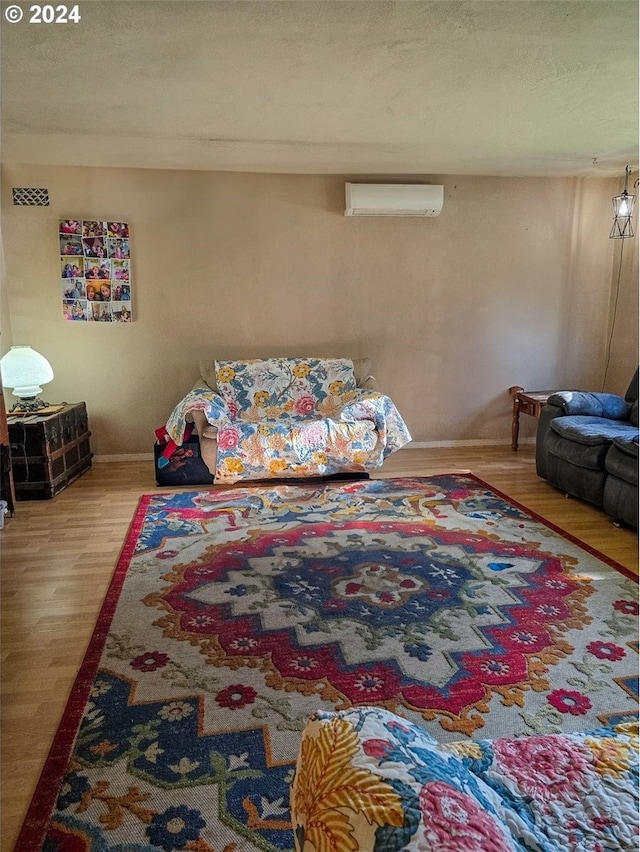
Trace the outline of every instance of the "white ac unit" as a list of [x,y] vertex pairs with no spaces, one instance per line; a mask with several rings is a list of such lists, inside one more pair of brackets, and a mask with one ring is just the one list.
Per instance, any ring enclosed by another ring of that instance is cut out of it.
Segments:
[[346,201],[345,216],[398,216],[431,217],[438,216],[442,209],[444,197],[444,188],[440,185],[416,184],[372,184],[347,182],[345,186]]

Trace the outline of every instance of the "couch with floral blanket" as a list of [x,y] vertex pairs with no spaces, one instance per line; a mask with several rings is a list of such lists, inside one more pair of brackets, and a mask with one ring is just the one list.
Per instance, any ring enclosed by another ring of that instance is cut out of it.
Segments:
[[218,483],[271,478],[322,476],[348,472],[362,472],[378,468],[387,456],[411,440],[407,427],[391,399],[378,392],[366,369],[368,362],[326,358],[271,358],[244,360],[222,360],[201,363],[201,380],[175,408],[166,424],[167,435],[178,447],[182,445],[188,421],[195,423],[202,448],[202,457]]
[[344,852],[498,852],[529,850],[533,852],[602,852],[638,849],[638,723],[628,723],[586,732],[439,744],[424,730],[384,709],[361,708],[338,712],[317,712],[304,729],[291,794],[292,821],[297,852],[338,849]]

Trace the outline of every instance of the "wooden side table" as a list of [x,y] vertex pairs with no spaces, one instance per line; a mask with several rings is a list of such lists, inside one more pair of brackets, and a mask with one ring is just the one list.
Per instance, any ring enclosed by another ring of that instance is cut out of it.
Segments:
[[529,391],[525,392],[523,387],[517,386],[513,386],[509,388],[509,392],[513,399],[512,432],[512,450],[517,451],[518,447],[519,425],[519,414],[523,412],[532,416],[539,418],[541,410],[548,400],[549,396],[556,392],[555,390]]
[[55,412],[16,413],[7,415],[16,498],[20,500],[50,499],[58,493],[91,467],[90,433],[85,402],[52,406]]

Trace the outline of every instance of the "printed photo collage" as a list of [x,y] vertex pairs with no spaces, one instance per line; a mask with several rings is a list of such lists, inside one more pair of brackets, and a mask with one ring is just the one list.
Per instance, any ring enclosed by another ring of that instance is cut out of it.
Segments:
[[73,321],[118,322],[132,322],[131,293],[131,263],[129,226],[126,222],[80,220],[66,219],[59,222],[61,292],[64,319]]

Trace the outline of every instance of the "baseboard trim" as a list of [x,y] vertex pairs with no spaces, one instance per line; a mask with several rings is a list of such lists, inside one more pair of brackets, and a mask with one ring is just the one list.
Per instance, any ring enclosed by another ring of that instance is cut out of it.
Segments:
[[[415,448],[418,449],[441,448],[446,448],[482,446],[511,446],[511,439],[465,439],[463,440],[452,440],[432,441],[424,442],[412,441],[404,448],[409,449]],[[518,445],[535,444],[536,440],[534,436],[533,438],[523,438],[518,441]]]

